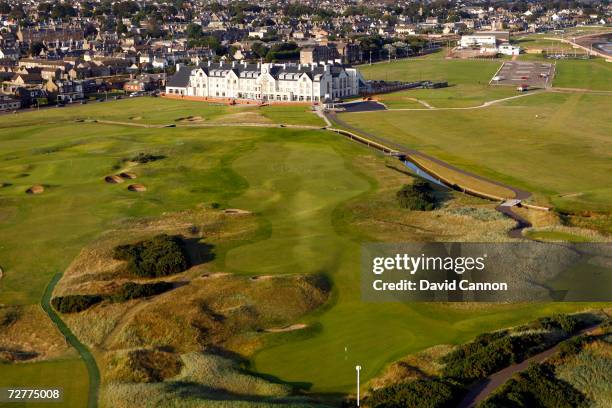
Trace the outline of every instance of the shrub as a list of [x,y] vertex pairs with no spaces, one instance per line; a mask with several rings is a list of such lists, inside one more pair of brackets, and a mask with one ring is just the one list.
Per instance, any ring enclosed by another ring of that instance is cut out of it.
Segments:
[[184,250],[182,242],[179,237],[162,234],[156,236],[149,240],[141,241],[135,244],[120,245],[115,248],[113,254],[113,258],[119,260],[124,260],[128,262],[128,270],[136,275],[146,277],[159,277],[181,272],[187,269],[190,265]]
[[573,408],[585,406],[587,401],[585,396],[568,383],[555,377],[553,368],[547,364],[535,364],[506,383],[501,390],[480,404],[477,408],[496,408],[501,407],[534,408]]
[[164,281],[152,283],[142,284],[131,282],[126,283],[120,287],[118,291],[111,297],[113,301],[120,302],[140,298],[154,296],[165,292],[173,288],[173,283]]
[[539,320],[539,325],[547,330],[551,331],[556,330],[561,330],[568,334],[571,334],[580,328],[581,325],[579,320],[575,316],[563,314],[558,314],[551,317],[544,317]]
[[540,351],[548,346],[545,336],[539,333],[516,336],[510,336],[503,332],[497,333],[486,333],[476,338],[474,342],[463,345],[447,355],[443,357],[442,361],[445,365],[442,372],[447,376],[466,382],[483,378],[505,367],[523,360],[527,357]]
[[447,379],[436,378],[431,380],[418,380],[411,382],[396,384],[374,391],[367,401],[368,406],[375,408],[386,408],[405,407],[432,408],[456,406],[462,396],[463,387]]
[[400,207],[412,210],[429,211],[435,209],[436,200],[431,187],[429,183],[423,180],[417,180],[411,185],[405,185],[396,193],[396,197],[400,206]]
[[83,311],[104,300],[103,296],[97,295],[68,295],[66,296],[56,297],[52,299],[51,303],[54,308],[61,313],[74,313]]
[[139,154],[129,159],[129,161],[134,162],[140,163],[142,164],[159,160],[166,158],[162,155],[157,155],[145,153],[139,153]]

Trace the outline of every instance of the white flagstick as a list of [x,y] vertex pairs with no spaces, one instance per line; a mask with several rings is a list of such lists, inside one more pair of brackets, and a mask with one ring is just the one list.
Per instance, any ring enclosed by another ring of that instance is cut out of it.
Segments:
[[360,405],[360,374],[361,366],[357,365],[356,367],[357,377],[357,407],[361,406]]

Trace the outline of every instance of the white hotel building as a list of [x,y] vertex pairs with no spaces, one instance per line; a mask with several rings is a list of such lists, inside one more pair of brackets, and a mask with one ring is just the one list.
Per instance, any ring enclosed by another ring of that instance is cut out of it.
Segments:
[[234,63],[215,63],[210,62],[201,64],[194,68],[179,66],[176,74],[169,79],[166,88],[166,94],[194,97],[258,100],[264,102],[308,102],[313,103],[330,101],[334,99],[359,95],[359,89],[365,82],[357,69],[339,64],[282,64],[266,63],[260,64]]

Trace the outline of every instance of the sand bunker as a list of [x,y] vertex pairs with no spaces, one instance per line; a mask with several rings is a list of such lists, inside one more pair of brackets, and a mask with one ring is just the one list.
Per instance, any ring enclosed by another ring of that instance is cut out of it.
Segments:
[[304,329],[308,326],[305,324],[299,323],[301,324],[295,324],[288,326],[280,328],[272,328],[266,329],[263,331],[267,332],[272,333],[286,332]]
[[1,266],[0,269],[0,281],[3,277],[3,270]]
[[230,208],[232,209],[225,209],[224,212],[226,214],[250,214],[250,211],[238,209]]
[[223,272],[219,272],[215,273],[208,273],[201,275],[201,278],[204,279],[218,278],[226,276],[231,275],[231,273]]
[[28,194],[39,194],[43,193],[45,189],[44,188],[42,185],[34,185],[25,191]]
[[137,192],[143,192],[147,190],[145,186],[141,184],[132,184],[128,186],[128,190],[130,191]]
[[259,280],[265,280],[272,279],[276,276],[274,275],[261,275],[257,276],[253,276],[249,278],[254,281]]
[[124,180],[120,176],[114,175],[110,176],[106,176],[104,180],[108,183],[113,184],[123,183]]
[[129,172],[122,172],[118,175],[122,178],[125,179],[134,179],[137,177],[136,174]]

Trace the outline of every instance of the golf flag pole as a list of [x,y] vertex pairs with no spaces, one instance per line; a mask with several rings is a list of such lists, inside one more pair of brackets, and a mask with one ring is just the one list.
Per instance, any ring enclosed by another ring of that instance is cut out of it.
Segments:
[[360,374],[361,366],[357,365],[356,367],[357,383],[357,391],[356,404],[358,408],[360,405]]

